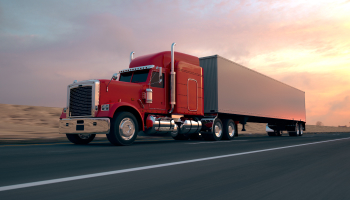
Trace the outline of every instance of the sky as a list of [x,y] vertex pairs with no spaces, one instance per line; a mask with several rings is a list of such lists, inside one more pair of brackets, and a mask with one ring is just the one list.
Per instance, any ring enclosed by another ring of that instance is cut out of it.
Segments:
[[184,1],[178,0],[140,1],[74,0],[46,1],[30,0],[0,0],[0,103],[57,107],[66,107],[66,86],[74,81],[103,78],[108,79],[117,71],[128,68],[130,51],[135,51],[135,57],[146,54],[169,50],[172,43],[177,42],[176,51],[200,57],[208,56],[217,54],[306,92],[306,112],[307,124],[315,124],[319,121],[328,126],[350,125],[350,0],[344,0],[294,0],[290,1],[264,0],[230,0],[212,1],[198,0]]

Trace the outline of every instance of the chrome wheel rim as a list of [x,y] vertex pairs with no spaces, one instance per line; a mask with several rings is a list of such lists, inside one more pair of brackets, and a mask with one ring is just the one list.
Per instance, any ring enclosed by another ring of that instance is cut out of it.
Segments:
[[234,137],[235,130],[234,129],[234,123],[230,122],[232,123],[229,123],[228,127],[229,135],[230,137]]
[[222,125],[218,122],[217,122],[214,127],[214,129],[216,137],[220,138],[219,137],[221,136],[222,132]]
[[78,134],[79,138],[84,139],[89,139],[91,136],[91,134]]
[[134,136],[135,132],[135,125],[132,119],[128,118],[124,118],[120,123],[119,128],[119,133],[123,140],[129,140]]

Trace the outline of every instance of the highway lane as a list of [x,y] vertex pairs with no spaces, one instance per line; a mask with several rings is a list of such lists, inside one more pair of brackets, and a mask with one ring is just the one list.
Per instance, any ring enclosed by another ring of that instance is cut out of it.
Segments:
[[118,147],[112,146],[107,142],[98,142],[85,146],[78,146],[67,143],[59,144],[12,146],[0,146],[0,188],[5,186],[91,174],[182,161],[255,151],[325,141],[329,142],[272,150],[222,158],[129,172],[64,182],[17,189],[0,192],[0,199],[21,199],[25,197],[29,199],[94,199],[101,198],[144,199],[234,199],[348,199],[350,195],[349,189],[350,175],[350,147],[350,134],[319,134],[300,137],[269,137],[265,136],[249,137],[239,137],[231,142],[178,141],[168,140],[136,142],[133,146],[125,147]]

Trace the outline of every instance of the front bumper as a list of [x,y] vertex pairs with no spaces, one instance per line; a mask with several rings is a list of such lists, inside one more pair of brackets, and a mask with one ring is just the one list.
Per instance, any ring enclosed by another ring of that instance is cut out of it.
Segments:
[[109,134],[110,130],[110,119],[108,118],[76,118],[72,119],[62,119],[60,120],[59,129],[59,133],[62,134]]

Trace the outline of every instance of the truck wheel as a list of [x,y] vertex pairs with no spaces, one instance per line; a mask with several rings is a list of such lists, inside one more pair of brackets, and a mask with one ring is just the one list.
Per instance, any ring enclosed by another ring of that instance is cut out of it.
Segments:
[[220,119],[218,118],[214,121],[213,125],[213,129],[211,133],[203,134],[202,136],[204,140],[217,141],[221,140],[221,139],[223,135],[223,125]]
[[299,136],[300,132],[299,129],[300,131],[299,125],[297,122],[295,125],[295,130],[293,131],[288,131],[290,137],[291,136]]
[[137,136],[138,128],[138,123],[134,115],[129,112],[121,112],[116,114],[114,118],[112,120],[110,133],[108,134],[107,135],[108,140],[114,145],[122,146],[131,145],[135,140]]
[[223,132],[222,139],[225,140],[230,140],[234,138],[237,130],[234,122],[232,119],[224,119],[223,122]]
[[75,144],[87,144],[91,142],[95,137],[95,134],[66,134],[66,136],[70,142],[74,143]]

